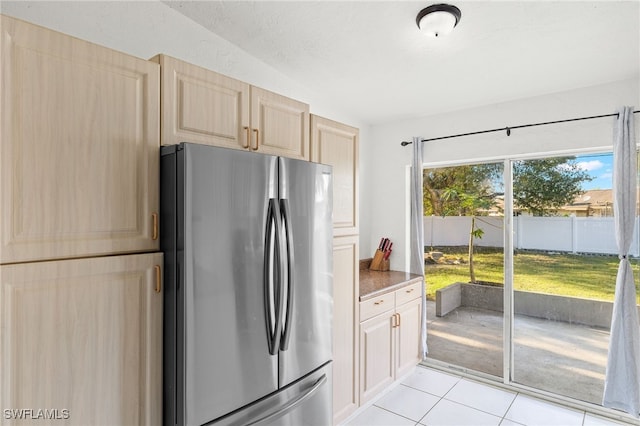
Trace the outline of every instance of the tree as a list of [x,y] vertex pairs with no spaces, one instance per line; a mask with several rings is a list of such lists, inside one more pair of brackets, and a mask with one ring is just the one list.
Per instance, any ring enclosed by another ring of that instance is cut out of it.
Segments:
[[519,161],[514,163],[514,174],[513,191],[514,205],[522,210],[527,211],[536,216],[547,216],[552,214],[559,208],[570,203],[583,192],[581,188],[583,182],[587,182],[593,179],[587,172],[579,167],[574,157],[556,157],[554,158]]
[[469,266],[470,282],[476,283],[474,264],[474,238],[481,238],[484,233],[482,229],[476,227],[475,215],[484,214],[495,202],[496,188],[501,185],[502,164],[482,164],[480,165],[464,166],[435,169],[427,169],[423,172],[424,198],[424,210],[426,215],[432,214],[444,216],[451,215],[460,215],[471,216],[471,226],[469,238],[468,262]]
[[[488,208],[494,205],[501,185],[502,171],[502,164],[498,163],[429,169],[423,171],[423,192],[424,214],[444,216],[458,215],[471,216],[471,227],[469,235],[469,270],[471,282],[476,282],[473,260],[474,238],[482,238],[484,231],[476,226],[476,216],[486,215]],[[555,158],[520,161],[514,163],[513,179],[514,203],[518,208],[539,216],[552,214],[557,209],[573,201],[582,192],[581,183],[592,180],[588,173],[580,168],[573,157],[558,157]]]
[[[488,196],[478,197],[477,194],[459,194],[454,190],[445,190],[443,193],[443,198],[449,201],[456,199],[460,199],[460,204],[471,211],[476,212],[481,209],[488,209],[493,203],[493,197],[489,198]],[[482,238],[484,231],[480,228],[476,228],[476,215],[472,212],[468,248],[468,258],[470,281],[472,283],[476,283],[476,280],[474,264],[474,238]]]
[[423,202],[425,215],[447,216],[458,215],[470,215],[477,214],[477,209],[489,206],[493,201],[493,197],[497,190],[496,186],[501,182],[502,164],[481,164],[479,165],[472,165],[431,169],[424,169],[423,174]]

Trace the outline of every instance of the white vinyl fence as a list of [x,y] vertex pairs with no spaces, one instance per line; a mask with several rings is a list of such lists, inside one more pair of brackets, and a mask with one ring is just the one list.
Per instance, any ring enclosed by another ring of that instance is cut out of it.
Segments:
[[[525,249],[579,253],[608,254],[617,254],[613,217],[544,217],[518,216],[513,218],[514,224],[514,248],[519,249]],[[465,216],[450,217],[424,216],[424,242],[426,247],[435,246],[468,246],[471,221],[471,217]],[[503,247],[504,243],[503,217],[476,217],[476,228],[481,228],[484,232],[483,238],[474,240],[474,245],[489,247]],[[640,249],[638,235],[638,218],[636,218],[636,228],[630,254],[636,257],[640,255]]]

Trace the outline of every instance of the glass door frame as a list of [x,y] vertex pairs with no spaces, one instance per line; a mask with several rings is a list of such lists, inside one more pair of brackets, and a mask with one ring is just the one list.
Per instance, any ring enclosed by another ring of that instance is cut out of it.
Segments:
[[513,265],[513,235],[514,230],[513,223],[513,167],[514,159],[505,159],[503,167],[504,203],[504,244],[503,289],[504,304],[503,313],[503,383],[513,385],[514,357],[514,338],[514,302],[513,279],[514,268]]
[[[524,391],[532,394],[550,397],[556,400],[604,414],[611,414],[610,410],[597,405],[581,401],[565,396],[515,382],[513,376],[515,370],[514,347],[514,325],[515,321],[514,302],[514,251],[513,166],[516,161],[550,158],[561,156],[576,156],[608,153],[612,151],[612,146],[595,148],[566,150],[548,153],[539,153],[480,159],[476,161],[464,161],[429,163],[423,163],[423,168],[451,167],[475,164],[498,163],[503,162],[504,208],[504,264],[503,268],[504,280],[503,345],[503,368],[502,383],[518,391]],[[500,377],[480,372],[474,372],[473,376],[482,377],[496,382]],[[434,362],[435,366],[444,364],[453,370],[460,371],[459,366],[440,362]],[[469,371],[465,367],[463,371]]]

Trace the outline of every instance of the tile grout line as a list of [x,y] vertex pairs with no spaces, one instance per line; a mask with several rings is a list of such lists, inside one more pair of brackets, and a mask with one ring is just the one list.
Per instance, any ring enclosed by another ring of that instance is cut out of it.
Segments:
[[[441,396],[437,402],[421,417],[417,424],[420,424],[423,419],[425,419],[428,414],[444,399],[444,396]],[[433,395],[437,397],[439,396],[435,395]]]
[[419,420],[417,421],[414,420],[396,412],[386,408],[379,406],[374,403],[372,406],[380,409],[390,413],[394,415],[398,416],[413,422],[419,423]]
[[515,423],[513,420],[509,419],[506,418],[506,416],[515,402],[517,397],[520,395],[520,392],[516,392],[516,393],[513,399],[509,405],[507,409],[502,417],[501,423],[505,420],[507,420]]
[[[431,407],[418,421],[419,424],[438,404],[444,400],[483,413],[499,419],[501,424],[504,419],[504,416],[502,416],[487,412],[458,401],[451,400],[445,397],[453,390],[453,388],[465,379],[464,377],[452,376],[453,377],[458,377],[458,380],[452,385],[450,389],[441,396],[435,395],[424,391],[420,389],[416,389],[410,386],[406,386],[408,387],[439,398],[438,402]],[[518,393],[517,392],[509,406],[505,412],[505,416],[514,400]],[[476,382],[472,383],[477,383],[482,386],[491,387],[491,386]]]
[[[473,407],[462,402],[451,400],[446,397],[455,386],[465,379],[463,376],[442,398],[450,402],[455,403],[474,410],[496,417],[501,418],[499,419],[504,420],[507,413],[511,406],[515,400],[519,393],[516,392],[509,406],[503,415],[499,415]],[[501,389],[494,387],[490,385],[479,382],[476,382],[472,380],[467,380],[467,382],[477,384],[481,386],[486,387],[492,389],[501,390]],[[512,392],[505,391],[505,392],[512,393]]]
[[[399,383],[399,386],[404,386],[408,388],[434,397],[439,398],[437,402],[418,420],[417,419],[416,425],[420,424],[421,421],[443,400],[445,395],[449,393],[463,378],[462,376],[448,375],[452,377],[457,378],[457,381],[452,385],[450,389],[441,396],[417,388],[403,383]],[[372,404],[375,406],[386,411],[399,416],[407,419],[411,421],[415,421],[414,420],[395,412],[379,406],[375,404],[380,399],[378,399]]]
[[[420,423],[444,398],[444,395],[440,396],[405,384],[403,383],[399,383],[399,386],[404,386],[408,388],[434,397],[439,398],[437,402],[418,420],[416,421],[416,425],[420,424]],[[415,421],[414,420],[395,412],[375,404],[380,400],[376,398],[376,402],[373,403],[373,406],[375,406],[386,411],[399,416],[407,419],[411,421]],[[462,377],[459,377],[458,380],[445,394],[446,395],[454,386],[462,380]],[[451,377],[457,377],[456,375]]]

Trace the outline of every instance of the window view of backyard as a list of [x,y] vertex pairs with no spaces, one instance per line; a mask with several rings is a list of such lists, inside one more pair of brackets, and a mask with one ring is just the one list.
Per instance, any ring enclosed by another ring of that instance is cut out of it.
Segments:
[[[511,340],[503,341],[505,264],[504,233],[505,199],[501,163],[424,170],[425,244],[425,269],[428,306],[428,358],[451,365],[500,377],[508,373],[512,382],[598,404],[601,404],[612,306],[618,263],[613,221],[611,164],[613,155],[609,154],[552,158],[512,162],[513,184],[512,266],[513,308]],[[639,241],[634,241],[632,249],[634,273],[638,273]],[[504,361],[503,345],[511,345],[513,363]]]
[[[606,301],[613,301],[615,286],[615,279],[619,262],[617,256],[596,256],[580,254],[516,251],[514,257],[514,268],[518,273],[513,277],[516,289],[543,293],[581,297]],[[467,247],[436,247],[435,251],[443,253],[443,261],[427,263],[425,269],[428,275],[427,296],[428,300],[435,300],[435,292],[455,282],[469,282],[469,275],[467,261]],[[502,248],[476,247],[474,261],[477,279],[481,281],[502,283],[504,257]],[[639,273],[637,262],[634,266],[634,274]],[[638,303],[640,303],[640,288],[638,288]]]

